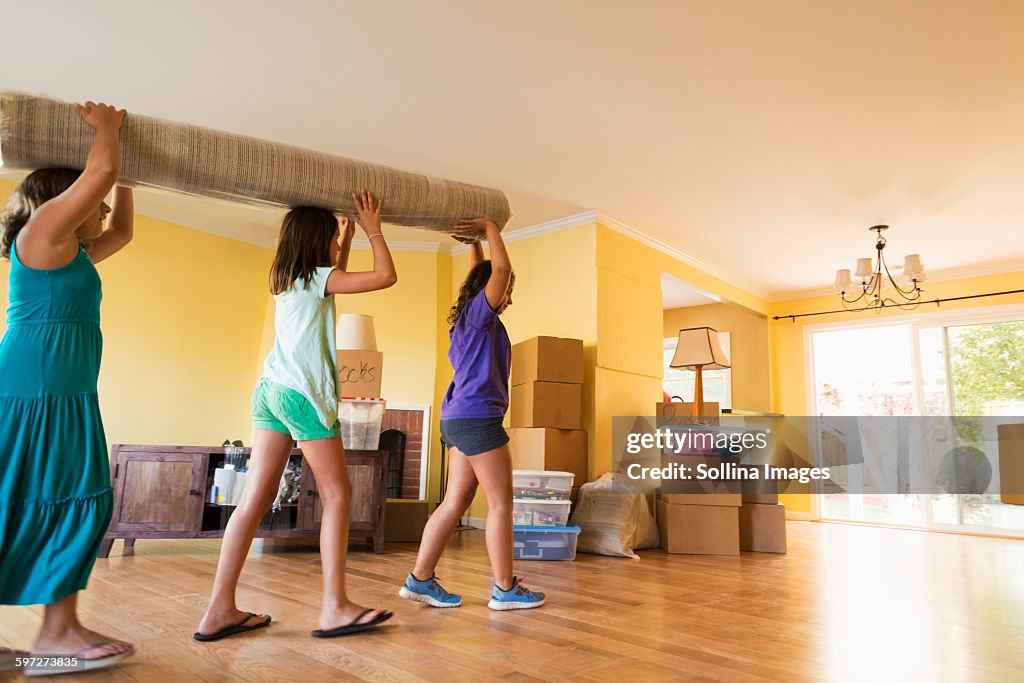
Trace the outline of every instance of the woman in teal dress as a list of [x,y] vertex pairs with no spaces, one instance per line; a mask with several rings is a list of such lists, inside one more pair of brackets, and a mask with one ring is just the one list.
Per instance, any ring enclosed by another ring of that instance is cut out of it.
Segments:
[[92,102],[77,106],[81,117],[97,131],[84,171],[48,168],[33,172],[15,189],[0,219],[0,256],[10,259],[8,325],[0,346],[0,605],[45,604],[43,623],[32,653],[74,655],[85,662],[78,669],[108,666],[133,653],[133,646],[88,629],[77,620],[77,595],[86,585],[111,515],[112,498],[106,442],[97,399],[97,385],[102,343],[99,322],[101,283],[93,264],[117,252],[131,240],[133,232],[133,201],[130,189],[116,187],[112,208],[103,200],[115,185],[120,171],[120,126],[126,112]]

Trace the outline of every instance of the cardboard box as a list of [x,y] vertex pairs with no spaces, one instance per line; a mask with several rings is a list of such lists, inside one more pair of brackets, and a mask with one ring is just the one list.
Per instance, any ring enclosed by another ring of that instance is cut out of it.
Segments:
[[386,503],[384,536],[386,542],[420,542],[425,524],[429,515],[429,502],[425,500],[407,499],[388,499]]
[[778,493],[742,493],[742,501],[743,505],[750,504],[775,505],[779,504]]
[[510,404],[510,427],[543,427],[570,430],[579,430],[581,426],[582,387],[578,384],[544,382],[536,381],[512,387]]
[[658,499],[668,503],[680,505],[703,505],[736,507],[740,507],[743,503],[741,494],[735,493],[692,493],[690,494],[658,494]]
[[739,510],[740,545],[742,550],[748,551],[778,553],[787,553],[786,542],[785,510],[783,505],[744,504]]
[[[692,501],[681,498],[674,500],[664,499],[675,504],[699,504],[696,500],[709,500],[715,496],[721,496],[722,503],[703,503],[736,506],[741,505],[744,480],[726,478],[734,473],[731,467],[739,467],[737,457],[717,455],[671,455],[662,453],[661,462],[662,468],[672,463],[686,466],[689,479],[662,479],[658,487],[658,493],[662,496],[679,496],[690,497]],[[698,478],[702,472],[706,474],[707,478]],[[710,475],[717,475],[713,479]]]
[[579,430],[566,430],[537,427],[535,428],[511,428],[507,430],[510,440],[513,469],[534,470],[549,470],[574,473],[574,488],[588,481],[588,465],[587,432]]
[[741,508],[732,506],[680,505],[658,500],[656,506],[661,547],[669,553],[698,554],[739,555],[740,546],[738,512]]
[[339,397],[356,397],[379,398],[381,394],[381,389],[383,354],[377,351],[351,350],[344,350],[338,349],[337,356],[339,391]]
[[[656,426],[660,427],[665,425],[680,424],[692,424],[692,402],[657,402],[656,407]],[[705,402],[703,417],[720,417],[720,407],[718,402]],[[707,424],[718,424],[717,420]]]
[[1005,504],[1024,505],[1024,424],[1001,424],[997,426],[999,460],[1000,496],[1001,502]]
[[744,480],[742,483],[742,500],[744,504],[751,503],[774,505],[779,503],[778,496],[779,481],[771,479],[757,479],[755,480]]
[[511,386],[515,386],[536,381],[582,384],[584,367],[583,356],[583,344],[581,340],[539,336],[514,345],[512,349]]

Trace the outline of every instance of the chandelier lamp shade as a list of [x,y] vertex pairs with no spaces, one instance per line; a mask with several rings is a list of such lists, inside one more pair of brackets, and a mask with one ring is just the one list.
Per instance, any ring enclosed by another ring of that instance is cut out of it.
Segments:
[[923,292],[921,285],[927,278],[920,256],[916,254],[905,255],[902,270],[905,283],[902,287],[890,272],[884,256],[886,239],[883,233],[889,228],[885,225],[876,225],[868,229],[876,233],[875,247],[876,258],[858,258],[852,277],[849,269],[836,270],[834,285],[846,310],[872,310],[895,306],[906,309],[915,308],[921,301]]

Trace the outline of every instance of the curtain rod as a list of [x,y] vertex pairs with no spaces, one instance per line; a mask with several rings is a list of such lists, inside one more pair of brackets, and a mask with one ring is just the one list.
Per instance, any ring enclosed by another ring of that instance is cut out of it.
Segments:
[[[789,319],[794,323],[796,318],[842,313],[852,313],[868,311],[876,311],[885,308],[903,308],[906,304],[884,304],[873,308],[852,309],[842,309],[810,313],[783,315],[774,316],[773,320]],[[926,301],[916,302],[914,308],[921,305],[934,303],[938,306],[942,303],[963,300],[996,296],[1013,294],[1024,293],[1024,289],[1017,289],[983,294],[979,294],[945,298],[938,298]]]

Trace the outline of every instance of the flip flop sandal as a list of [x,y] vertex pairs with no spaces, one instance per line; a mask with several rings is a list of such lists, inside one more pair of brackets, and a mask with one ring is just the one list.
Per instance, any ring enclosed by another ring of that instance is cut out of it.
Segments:
[[78,664],[74,666],[24,669],[23,672],[26,677],[46,676],[97,670],[115,665],[135,654],[135,649],[132,645],[126,651],[91,659],[82,658],[81,655],[90,650],[96,649],[112,643],[121,642],[114,640],[108,640],[95,643],[62,658],[76,658]]
[[[193,635],[194,640],[202,642],[207,642],[216,641],[234,635],[260,629],[269,626],[272,620],[269,615],[265,615],[253,613],[249,613],[244,619],[236,624],[228,626],[212,634],[204,634],[197,632]],[[265,617],[265,620],[256,624],[246,625],[252,618]]]
[[318,638],[329,638],[357,633],[373,628],[393,617],[393,612],[388,611],[382,613],[370,621],[363,623],[356,623],[366,615],[374,611],[374,609],[366,609],[361,613],[347,625],[333,629],[325,630],[316,630],[312,631],[311,636]]

